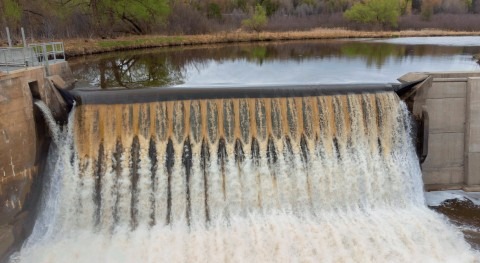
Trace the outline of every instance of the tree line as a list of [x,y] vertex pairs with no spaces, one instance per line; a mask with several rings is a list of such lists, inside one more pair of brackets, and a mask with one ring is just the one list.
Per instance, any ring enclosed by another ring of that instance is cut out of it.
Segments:
[[62,37],[111,37],[128,34],[195,34],[237,30],[241,28],[258,31],[266,29],[304,29],[321,26],[330,27],[334,26],[359,28],[368,27],[387,29],[397,29],[399,19],[405,16],[415,15],[423,21],[429,21],[437,14],[455,14],[459,16],[480,13],[480,0],[1,0],[0,5],[0,25],[2,29],[7,26],[14,32],[18,32],[20,27],[24,27],[29,37],[55,38]]

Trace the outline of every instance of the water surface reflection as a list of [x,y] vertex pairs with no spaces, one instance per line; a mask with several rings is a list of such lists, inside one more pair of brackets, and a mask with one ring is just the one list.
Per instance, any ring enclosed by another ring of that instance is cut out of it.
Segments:
[[[460,37],[455,40],[450,37],[448,41],[455,41],[455,45],[444,45],[445,39],[438,44],[426,38],[425,43],[419,43],[417,39],[412,40],[414,44],[409,44],[407,39],[397,39],[391,41],[363,40],[326,40],[258,43],[252,44],[214,45],[205,46],[165,48],[111,53],[71,59],[70,64],[77,79],[81,80],[76,87],[105,88],[130,88],[172,86],[214,86],[296,84],[342,83],[367,82],[395,82],[397,78],[408,72],[417,71],[443,71],[480,70],[480,66],[472,59],[473,54],[480,53],[480,37],[477,46],[470,45],[475,40]],[[461,40],[467,41],[462,45]]]

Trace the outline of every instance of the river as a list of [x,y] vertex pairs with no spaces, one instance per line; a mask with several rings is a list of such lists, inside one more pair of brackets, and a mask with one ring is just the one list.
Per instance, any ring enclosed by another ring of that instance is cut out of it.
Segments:
[[473,59],[473,55],[480,53],[480,37],[435,37],[423,38],[414,37],[410,38],[378,39],[346,39],[278,42],[267,42],[248,44],[212,45],[149,49],[118,52],[74,58],[69,61],[75,76],[79,81],[76,87],[89,88],[132,88],[170,86],[243,86],[266,85],[351,83],[390,83],[408,72],[480,70],[480,65]]

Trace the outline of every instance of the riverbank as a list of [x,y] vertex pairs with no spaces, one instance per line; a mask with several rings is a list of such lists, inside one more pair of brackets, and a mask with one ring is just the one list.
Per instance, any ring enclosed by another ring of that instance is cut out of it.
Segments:
[[304,31],[272,32],[265,32],[255,33],[240,31],[220,33],[204,35],[184,35],[166,36],[156,35],[138,36],[120,37],[112,39],[74,39],[62,40],[65,44],[65,50],[67,57],[70,57],[116,51],[146,48],[189,45],[196,45],[244,42],[275,41],[299,40],[322,39],[347,38],[381,38],[404,37],[454,36],[465,36],[480,35],[479,31],[474,32],[466,31],[425,30],[387,31],[358,31],[342,29],[329,29],[319,28],[314,30]]

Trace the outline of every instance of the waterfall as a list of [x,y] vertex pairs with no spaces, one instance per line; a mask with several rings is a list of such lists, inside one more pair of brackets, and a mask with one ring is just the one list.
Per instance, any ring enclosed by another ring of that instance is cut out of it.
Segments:
[[258,98],[182,100],[139,104],[79,105],[71,115],[66,133],[62,138],[55,168],[51,175],[59,187],[49,187],[57,193],[45,195],[45,205],[40,216],[44,223],[34,229],[34,234],[18,253],[11,258],[12,262],[370,262],[478,262],[479,256],[464,240],[462,234],[443,218],[425,206],[420,168],[412,143],[408,110],[394,93],[381,92],[368,94],[279,98]]
[[58,124],[56,123],[55,119],[52,114],[52,113],[49,108],[44,102],[40,100],[36,100],[34,103],[40,110],[41,111],[48,126],[52,139],[57,146],[59,144],[60,128]]

